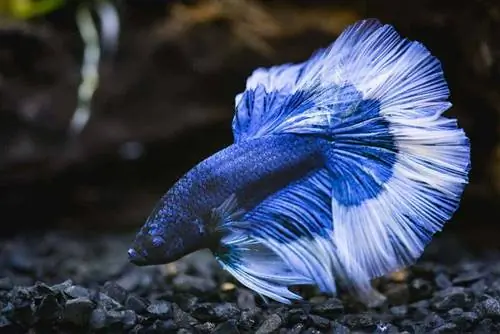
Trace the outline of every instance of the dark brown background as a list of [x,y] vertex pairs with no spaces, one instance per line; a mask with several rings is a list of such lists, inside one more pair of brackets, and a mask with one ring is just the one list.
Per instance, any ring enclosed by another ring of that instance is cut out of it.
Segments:
[[[346,25],[360,18],[375,17],[392,24],[405,36],[422,41],[441,60],[451,89],[454,108],[447,114],[457,117],[472,141],[472,163],[471,183],[464,194],[463,205],[446,231],[456,231],[476,244],[498,246],[500,174],[499,118],[500,112],[500,6],[499,2],[473,0],[460,3],[449,1],[278,1],[223,0],[219,1],[124,1],[119,3],[123,27],[118,54],[106,58],[101,70],[101,84],[95,96],[92,119],[80,137],[71,140],[66,134],[69,120],[75,107],[82,46],[74,21],[75,3],[46,16],[22,23],[3,20],[0,26],[0,217],[3,233],[59,227],[82,228],[87,230],[134,229],[140,226],[155,202],[175,180],[198,161],[231,142],[232,136],[230,128],[234,96],[244,88],[246,78],[255,67],[304,60],[314,50],[330,43]],[[141,144],[144,152],[136,159],[125,159],[131,142]]]

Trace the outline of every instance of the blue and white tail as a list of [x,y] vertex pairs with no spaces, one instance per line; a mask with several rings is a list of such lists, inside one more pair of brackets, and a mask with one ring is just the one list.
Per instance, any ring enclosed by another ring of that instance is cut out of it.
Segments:
[[[349,286],[369,303],[377,296],[370,288],[370,279],[383,275],[412,263],[420,256],[425,246],[457,209],[470,170],[470,149],[467,137],[454,120],[441,116],[451,105],[447,100],[449,93],[439,61],[421,44],[400,37],[393,27],[371,20],[365,20],[348,27],[330,47],[317,52],[306,62],[256,70],[248,80],[246,90],[236,97],[236,114],[233,121],[233,130],[236,143],[254,138],[289,133],[321,137],[329,142],[324,152],[325,164],[323,169],[273,195],[239,221],[225,223],[232,232],[223,240],[238,256],[220,257],[220,262],[242,282],[262,294],[283,302],[300,297],[286,290],[286,285],[316,283],[322,291],[336,293],[335,278]],[[252,251],[264,248],[267,252]]]

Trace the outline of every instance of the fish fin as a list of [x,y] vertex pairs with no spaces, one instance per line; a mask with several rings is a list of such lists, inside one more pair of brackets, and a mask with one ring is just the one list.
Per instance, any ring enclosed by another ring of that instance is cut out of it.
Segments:
[[291,285],[316,284],[322,292],[333,294],[337,291],[335,277],[339,276],[347,287],[357,294],[359,298],[368,304],[379,304],[385,298],[373,289],[367,276],[357,277],[357,282],[364,278],[363,283],[355,287],[350,286],[352,272],[345,272],[336,255],[336,249],[331,237],[333,227],[330,207],[331,193],[330,177],[328,170],[322,170],[294,183],[272,195],[243,217],[241,221],[227,222],[224,226],[226,232],[221,241],[221,250],[216,255],[219,262],[243,284],[263,295],[275,300],[286,303],[301,297],[288,289]]
[[244,215],[245,211],[238,205],[238,200],[236,194],[231,194],[222,204],[215,208],[211,212],[210,221],[210,225],[217,229],[229,222],[237,220]]
[[243,226],[250,224],[243,219],[244,210],[238,207],[237,197],[233,194],[218,207],[212,210],[209,224],[218,232],[222,234],[220,244],[214,249],[215,257],[224,269],[233,275],[236,279],[249,288],[257,292],[263,297],[265,296],[284,303],[288,303],[292,300],[302,299],[300,296],[288,290],[288,285],[311,284],[310,280],[298,274],[278,257],[275,253],[259,240],[244,232]]
[[342,55],[336,56],[342,65],[334,66],[336,76],[344,81],[346,91],[361,98],[347,108],[342,121],[322,122],[315,118],[310,122],[297,122],[285,131],[296,133],[321,134],[332,143],[325,149],[326,165],[331,174],[332,192],[331,210],[334,223],[333,238],[340,260],[347,272],[362,271],[371,278],[378,277],[411,264],[419,257],[433,236],[451,217],[458,207],[470,171],[470,145],[464,131],[457,126],[457,121],[441,116],[452,105],[447,101],[449,92],[439,61],[422,45],[400,37],[393,27],[384,24],[362,38],[345,50],[338,50]]
[[[352,89],[352,84],[346,81],[347,70],[346,65],[353,48],[358,47],[370,37],[376,34],[382,26],[379,21],[373,19],[362,21],[349,27],[340,35],[338,39],[327,48],[316,51],[307,61],[295,64],[289,63],[268,68],[257,68],[247,80],[245,91],[237,95],[235,99],[235,106],[236,110],[232,124],[235,142],[242,141],[267,135],[300,130],[308,132],[312,128],[330,127],[330,123],[335,121],[339,122],[350,109],[362,100],[362,96]],[[355,78],[359,81],[365,78]]]
[[[329,223],[333,222],[329,251],[335,254],[337,272],[351,280],[349,284],[365,295],[367,279],[378,277],[411,264],[418,258],[435,233],[440,231],[456,210],[468,178],[470,167],[470,143],[463,130],[458,127],[456,120],[446,118],[441,115],[451,107],[448,88],[440,63],[422,44],[402,38],[392,26],[380,24],[377,20],[365,20],[348,27],[331,46],[319,51],[304,63],[257,70],[247,82],[247,89],[235,99],[238,107],[232,124],[236,142],[270,134],[285,133],[316,135],[329,143],[324,146],[325,165],[330,186]],[[280,243],[275,250],[273,244],[279,238],[288,240],[282,229],[279,216],[266,220],[263,215],[259,221],[265,222],[248,228],[258,234],[267,233],[261,240],[283,258],[295,251]],[[323,256],[319,246],[312,246],[316,242],[323,244],[323,234],[314,234],[313,242],[303,246],[297,244],[293,249],[315,247],[314,256]],[[281,207],[282,212],[295,212],[297,206]],[[315,282],[321,287],[332,287],[326,280]],[[306,220],[301,225],[311,229],[313,224]],[[305,274],[304,268],[299,267],[299,272]],[[320,265],[329,265],[326,260]]]
[[261,68],[256,69],[248,79],[245,91],[237,95],[235,99],[235,104],[236,110],[232,124],[234,138],[236,143],[242,141],[268,134],[273,133],[275,128],[287,117],[288,110],[284,107],[291,103],[292,95],[295,91],[295,86],[306,63],[300,64],[285,64],[272,67],[267,69]]
[[221,240],[222,246],[215,254],[217,260],[225,270],[232,274],[240,283],[262,295],[277,301],[288,304],[293,300],[298,300],[303,297],[289,290],[288,286],[292,285],[313,284],[310,280],[298,274],[289,266],[279,258],[276,254],[257,238],[238,232],[235,227],[228,235]]

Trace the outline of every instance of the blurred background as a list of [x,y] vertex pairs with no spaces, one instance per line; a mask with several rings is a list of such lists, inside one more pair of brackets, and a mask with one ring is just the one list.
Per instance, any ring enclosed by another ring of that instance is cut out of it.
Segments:
[[451,90],[454,106],[447,114],[458,118],[472,141],[472,164],[471,183],[466,190],[461,208],[445,231],[455,232],[473,245],[500,246],[499,194],[500,190],[500,5],[497,1],[475,0],[464,2],[425,0],[329,1],[311,0],[263,1],[256,0],[142,1],[0,0],[0,195],[1,234],[5,237],[18,233],[60,228],[87,231],[132,231],[140,227],[155,203],[177,178],[202,159],[232,142],[231,123],[235,95],[243,90],[246,79],[256,67],[305,60],[315,50],[331,43],[346,26],[361,18],[375,17],[394,25],[401,34],[424,43],[442,62]]

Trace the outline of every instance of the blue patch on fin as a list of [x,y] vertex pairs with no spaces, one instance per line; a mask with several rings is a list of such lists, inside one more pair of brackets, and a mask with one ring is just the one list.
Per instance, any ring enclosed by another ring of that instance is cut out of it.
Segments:
[[342,111],[350,113],[336,126],[332,124],[329,134],[332,145],[325,153],[327,160],[327,166],[331,173],[332,195],[339,203],[345,206],[356,206],[369,199],[377,197],[382,190],[385,183],[391,178],[398,151],[391,132],[389,122],[380,115],[380,103],[376,100],[362,100],[350,111]]

